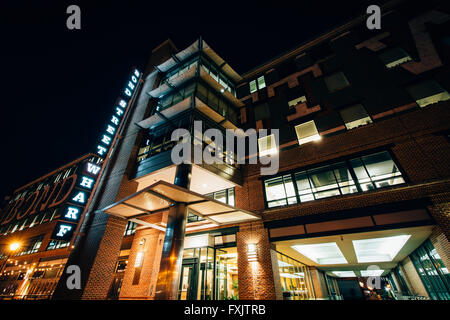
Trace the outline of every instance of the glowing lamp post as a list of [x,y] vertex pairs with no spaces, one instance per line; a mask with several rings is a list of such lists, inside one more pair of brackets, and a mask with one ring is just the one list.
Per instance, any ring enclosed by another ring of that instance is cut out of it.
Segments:
[[6,259],[0,270],[0,274],[2,274],[5,268],[10,257],[14,252],[20,248],[20,243],[16,242],[9,244],[9,248],[10,254],[6,256]]

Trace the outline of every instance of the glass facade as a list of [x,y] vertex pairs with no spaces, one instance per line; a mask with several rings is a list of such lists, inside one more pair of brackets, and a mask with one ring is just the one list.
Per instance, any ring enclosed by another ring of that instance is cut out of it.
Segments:
[[282,206],[316,200],[323,198],[373,190],[394,185],[400,184],[405,182],[400,171],[387,151],[381,152],[344,161],[320,167],[287,174],[280,176],[264,180],[264,186],[267,208]]
[[[219,201],[232,206],[235,206],[235,192],[234,188],[228,188],[230,189],[226,189],[204,195]],[[195,222],[204,220],[205,219],[191,213],[188,213],[188,223],[191,222]]]
[[288,256],[278,252],[277,253],[279,272],[283,296],[283,300],[301,300],[314,299],[315,297],[310,273],[308,267],[298,261],[293,259]]
[[450,300],[450,279],[447,267],[444,264],[441,258],[428,238],[424,243],[411,254],[410,257],[431,299],[434,300]]
[[184,249],[179,291],[179,300],[223,300],[238,299],[237,262],[237,252],[236,247],[224,248],[203,247],[201,248]]

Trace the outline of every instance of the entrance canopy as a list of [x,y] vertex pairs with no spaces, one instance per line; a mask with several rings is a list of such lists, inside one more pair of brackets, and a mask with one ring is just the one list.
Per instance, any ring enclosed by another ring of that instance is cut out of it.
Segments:
[[100,210],[109,214],[122,217],[140,224],[152,227],[161,230],[166,229],[158,225],[151,224],[141,220],[142,217],[167,210],[172,206],[178,203],[186,203],[189,212],[206,220],[209,227],[252,221],[262,219],[257,214],[225,204],[221,202],[189,190],[161,180],[119,201]]

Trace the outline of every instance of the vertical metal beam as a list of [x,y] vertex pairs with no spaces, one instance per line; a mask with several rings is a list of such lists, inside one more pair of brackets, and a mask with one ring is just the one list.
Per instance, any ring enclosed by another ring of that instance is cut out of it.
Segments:
[[[178,203],[170,207],[169,211],[166,231],[163,245],[162,254],[155,295],[155,300],[174,300],[178,299],[178,290],[181,272],[184,245],[184,241],[187,221],[187,205],[184,203]],[[189,189],[191,177],[192,164],[181,164],[177,166],[174,184],[185,188]]]

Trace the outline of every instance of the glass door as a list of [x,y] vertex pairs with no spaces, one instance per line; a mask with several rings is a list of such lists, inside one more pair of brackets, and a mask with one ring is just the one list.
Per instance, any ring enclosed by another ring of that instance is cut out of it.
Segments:
[[179,300],[197,300],[197,293],[198,287],[197,289],[198,277],[198,258],[192,259],[184,259],[182,264],[182,268],[180,281],[179,292]]

